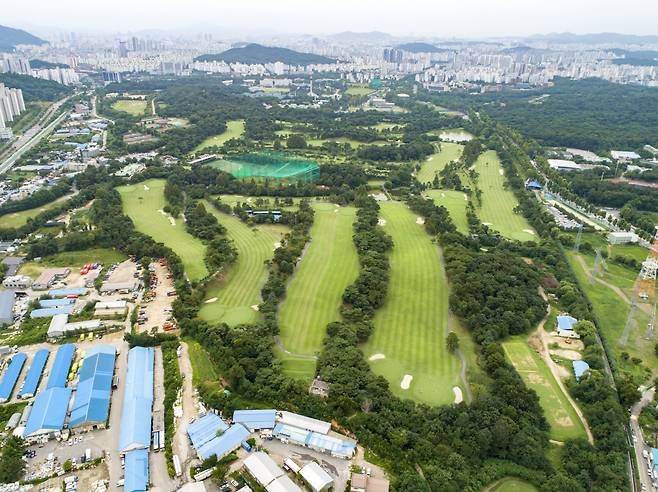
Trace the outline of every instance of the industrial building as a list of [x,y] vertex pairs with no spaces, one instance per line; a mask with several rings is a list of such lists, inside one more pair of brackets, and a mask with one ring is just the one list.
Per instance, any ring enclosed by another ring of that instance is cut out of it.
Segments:
[[266,487],[275,480],[280,477],[285,475],[285,472],[265,453],[260,451],[250,454],[244,461],[244,466],[246,470],[261,486]]
[[266,487],[266,492],[302,492],[302,489],[293,482],[287,475],[283,475],[274,481]]
[[317,451],[330,454],[335,457],[339,457],[344,459],[348,459],[352,457],[356,449],[355,443],[336,437],[316,432],[311,432],[305,429],[286,424],[278,423],[273,430],[273,436],[279,439],[283,442],[288,442],[313,449]]
[[276,415],[276,419],[278,423],[321,434],[328,434],[331,429],[331,425],[330,423],[295,413],[286,411],[279,411]]
[[76,322],[68,322],[68,314],[56,314],[51,320],[47,333],[47,339],[52,340],[71,334],[94,331],[100,329],[102,325],[101,321],[97,319],[87,320]]
[[61,289],[53,289],[48,291],[48,295],[53,298],[57,297],[76,296],[83,296],[87,294],[89,289],[85,288],[63,288]]
[[264,429],[273,429],[275,425],[276,414],[276,410],[235,410],[233,416],[233,422],[242,424],[243,425],[252,432]]
[[93,428],[104,428],[109,416],[110,399],[116,352],[115,348],[110,345],[99,345],[90,349],[87,353],[79,373],[79,379],[70,416],[69,428],[82,427],[86,429]]
[[577,382],[579,382],[583,376],[589,369],[588,363],[582,360],[575,360],[571,362],[573,367],[575,377]]
[[608,241],[611,245],[628,244],[636,244],[639,240],[639,236],[632,232],[620,231],[622,232],[610,232],[607,237]]
[[67,268],[50,268],[52,269],[47,269],[42,272],[37,279],[33,282],[32,287],[35,290],[45,290],[51,287],[54,282],[58,280],[62,279],[68,276],[71,270]]
[[211,439],[198,448],[195,448],[200,458],[205,459],[210,457],[216,455],[219,460],[241,446],[249,437],[250,433],[245,427],[240,424],[235,424],[230,427],[222,434]]
[[216,437],[219,432],[224,433],[229,427],[217,414],[211,412],[195,420],[188,425],[187,432],[194,448],[198,449],[209,441]]
[[72,305],[63,306],[52,308],[46,308],[34,309],[30,314],[30,318],[41,318],[52,317],[58,315],[68,315],[72,313],[74,306]]
[[65,298],[59,298],[57,299],[44,299],[39,301],[39,306],[42,308],[54,308],[63,307],[71,305],[75,303],[75,299]]
[[49,378],[47,382],[46,389],[57,388],[64,388],[66,385],[67,379],[75,351],[75,346],[72,344],[67,344],[61,346],[57,351],[53,365],[51,369]]
[[20,352],[13,356],[0,383],[0,403],[3,403],[11,399],[14,388],[27,358],[26,353]]
[[0,326],[13,324],[14,320],[13,310],[15,302],[15,293],[11,291],[2,291],[0,294]]
[[119,446],[119,451],[125,452],[135,449],[148,449],[151,442],[151,431],[154,379],[154,349],[150,347],[133,347],[128,354],[128,368],[125,385],[125,392],[122,413]]
[[8,289],[21,290],[30,288],[32,284],[32,280],[30,277],[23,275],[13,275],[11,276],[6,276],[2,283],[3,287]]
[[129,492],[146,491],[148,488],[149,478],[149,462],[148,449],[135,449],[125,454],[124,489],[124,491]]
[[570,315],[558,315],[556,319],[556,329],[557,335],[564,338],[568,338],[579,339],[580,335],[573,329],[578,320]]
[[312,461],[307,464],[300,470],[300,474],[304,480],[309,486],[313,492],[323,492],[329,490],[333,485],[333,480],[329,474],[316,462]]
[[49,350],[44,348],[39,350],[36,352],[21,388],[17,396],[19,398],[30,398],[35,395],[36,391],[41,380],[42,373],[49,356]]
[[72,389],[63,387],[53,387],[38,393],[33,403],[31,411],[25,427],[24,438],[29,438],[60,431],[63,429],[71,397]]

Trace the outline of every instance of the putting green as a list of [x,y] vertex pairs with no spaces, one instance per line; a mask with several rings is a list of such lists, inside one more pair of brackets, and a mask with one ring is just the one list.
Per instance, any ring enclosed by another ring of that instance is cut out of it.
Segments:
[[208,147],[217,146],[221,146],[229,140],[235,138],[239,138],[245,131],[245,120],[231,120],[226,123],[227,130],[221,134],[207,138],[194,149],[194,153],[200,151]]
[[534,390],[538,396],[545,415],[551,427],[551,438],[560,441],[576,438],[587,438],[584,427],[574,408],[561,390],[548,367],[538,354],[531,350],[525,340],[516,338],[502,343],[505,353],[528,387]]
[[251,228],[236,217],[220,213],[210,204],[206,202],[206,209],[215,215],[220,223],[226,228],[228,237],[232,239],[238,252],[238,258],[221,277],[216,278],[209,282],[206,292],[205,300],[198,314],[202,319],[211,323],[223,322],[233,326],[244,323],[252,323],[258,320],[259,316],[255,307],[261,302],[260,291],[267,278],[267,266],[265,262],[271,259],[275,248],[288,228],[276,225],[262,225]]
[[[404,204],[397,202],[383,202],[381,206],[381,218],[386,221],[383,229],[393,238],[394,248],[390,255],[391,278],[386,302],[377,312],[374,320],[375,328],[369,340],[363,347],[365,356],[369,359],[374,372],[389,380],[391,391],[398,396],[434,405],[452,403],[454,399],[453,386],[460,386],[459,374],[460,362],[458,357],[447,352],[446,345],[449,289],[446,276],[441,265],[440,251],[427,234],[422,224],[417,223],[417,217]],[[402,385],[409,382],[408,376],[412,376],[408,389],[402,389]]]
[[452,220],[460,233],[467,234],[469,231],[466,211],[467,213],[468,197],[464,192],[453,190],[427,190],[423,193],[434,202],[438,206],[444,206],[448,211]]
[[[308,356],[314,356],[321,348],[327,324],[340,319],[339,309],[341,305],[343,292],[357,278],[359,270],[358,256],[352,240],[352,227],[357,211],[352,207],[341,207],[328,203],[314,203],[315,217],[314,224],[311,230],[311,240],[289,284],[285,298],[279,309],[280,339],[288,360],[284,367],[291,373],[297,372],[312,378],[314,373],[308,371],[310,365]],[[294,355],[300,355],[300,365],[306,370],[296,371]]]
[[440,144],[441,150],[428,157],[426,161],[421,164],[421,168],[417,175],[417,180],[421,183],[428,183],[431,185],[436,175],[450,162],[454,160],[458,160],[461,156],[463,151],[463,145],[453,143],[445,142]]
[[181,217],[174,219],[162,211],[166,204],[164,196],[165,179],[153,179],[142,182],[116,188],[122,199],[124,212],[131,218],[137,230],[152,237],[156,242],[160,242],[170,248],[180,257],[187,275],[192,280],[198,280],[208,276],[208,271],[204,262],[205,251],[206,247],[202,242],[188,233]]
[[507,238],[522,241],[537,241],[534,230],[520,212],[515,212],[518,202],[512,191],[506,188],[507,184],[499,158],[495,151],[488,151],[480,155],[475,164],[475,169],[479,175],[478,186],[482,193],[482,203],[478,210],[478,214],[481,221]]

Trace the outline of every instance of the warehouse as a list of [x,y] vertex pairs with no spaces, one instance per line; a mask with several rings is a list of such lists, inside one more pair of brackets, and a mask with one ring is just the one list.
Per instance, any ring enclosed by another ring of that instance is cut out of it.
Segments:
[[57,388],[64,388],[66,385],[67,379],[75,351],[75,346],[71,344],[67,344],[61,346],[57,351],[53,365],[51,369],[49,378],[47,382],[46,389]]
[[54,308],[63,307],[71,305],[75,303],[75,299],[65,298],[60,298],[58,299],[44,299],[39,301],[39,306],[42,308]]
[[126,292],[126,293],[137,290],[139,284],[138,280],[135,279],[124,282],[104,282],[101,287],[100,290],[101,293]]
[[0,294],[0,326],[5,325],[9,325],[13,324],[14,320],[13,310],[15,301],[15,293],[11,291],[2,291]]
[[151,442],[152,412],[154,379],[154,349],[150,347],[133,347],[128,354],[128,369],[126,378],[124,399],[122,411],[121,426],[119,442],[119,451],[125,452],[135,449],[148,449]]
[[85,296],[89,291],[85,288],[64,288],[62,289],[54,289],[49,291],[48,294],[51,297],[56,297],[77,296]]
[[585,373],[589,371],[589,367],[588,363],[582,360],[576,360],[572,361],[573,368],[575,377],[577,382],[579,382]]
[[73,311],[73,305],[68,305],[60,307],[52,308],[46,308],[36,309],[30,312],[30,318],[40,318],[51,317],[62,314],[67,315],[71,314]]
[[51,287],[56,280],[62,279],[68,276],[71,270],[67,268],[53,268],[51,269],[47,269],[42,272],[37,279],[33,282],[32,287],[35,290],[45,290]]
[[264,429],[273,429],[275,425],[276,410],[235,410],[233,416],[233,422],[242,424],[252,432]]
[[30,398],[35,395],[36,391],[41,380],[42,373],[50,353],[49,350],[44,348],[37,351],[20,390],[17,396],[19,398]]
[[559,315],[556,319],[556,329],[558,336],[565,338],[573,338],[577,339],[581,337],[574,329],[574,327],[578,321],[577,319],[569,315]]
[[293,482],[287,475],[283,475],[274,481],[266,487],[267,492],[302,492],[302,489]]
[[149,475],[148,449],[136,449],[125,453],[125,460],[124,483],[124,492],[130,492],[145,491],[148,489]]
[[216,414],[211,412],[193,421],[193,422],[188,425],[187,432],[194,448],[198,449],[206,443],[214,438],[220,433],[224,432],[230,427]]
[[636,244],[639,240],[639,236],[632,232],[620,231],[622,232],[610,232],[607,237],[608,241],[611,245],[628,244]]
[[19,352],[13,356],[9,365],[0,383],[0,403],[3,403],[11,399],[12,394],[17,381],[27,357],[25,353]]
[[79,373],[79,379],[70,418],[69,428],[81,427],[87,428],[104,428],[109,415],[109,411],[112,381],[114,370],[116,351],[112,345],[99,345],[90,349],[87,353]]
[[339,458],[348,459],[352,457],[356,449],[356,445],[352,442],[332,436],[309,431],[288,425],[279,423],[275,427],[273,431],[273,436],[285,443],[289,442],[321,452],[327,453]]
[[101,328],[102,324],[100,320],[94,319],[68,323],[68,314],[60,314],[53,316],[47,332],[47,339],[52,340],[71,334],[75,334],[83,332],[88,332],[97,330]]
[[276,414],[276,421],[282,424],[291,426],[306,430],[310,432],[314,432],[322,434],[328,434],[331,428],[331,423],[316,419],[291,412],[285,411],[281,411]]
[[58,387],[53,387],[37,394],[35,399],[25,427],[24,436],[27,438],[59,431],[63,429],[72,391],[70,388]]
[[260,451],[250,454],[244,461],[244,466],[247,471],[261,486],[266,487],[275,480],[285,474],[284,471],[265,453]]
[[223,434],[215,437],[196,449],[199,456],[202,460],[210,457],[216,455],[219,460],[241,446],[244,441],[249,437],[250,433],[245,427],[240,424],[235,424],[226,430]]
[[305,481],[310,487],[313,492],[323,492],[330,489],[333,485],[333,480],[329,474],[315,462],[310,462],[301,469],[300,474]]
[[30,288],[32,284],[32,280],[30,277],[23,275],[14,275],[10,276],[6,276],[2,284],[6,289],[22,290]]

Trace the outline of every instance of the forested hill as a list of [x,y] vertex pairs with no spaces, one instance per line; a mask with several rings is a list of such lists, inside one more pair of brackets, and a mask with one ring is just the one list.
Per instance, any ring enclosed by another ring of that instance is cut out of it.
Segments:
[[412,53],[435,53],[447,51],[452,51],[440,48],[439,48],[431,44],[422,42],[412,42],[398,45],[396,48],[405,51]]
[[38,100],[47,101],[56,101],[67,94],[72,92],[72,88],[63,85],[53,81],[38,79],[30,76],[6,73],[0,73],[0,83],[4,84],[8,87],[21,89],[26,102]]
[[195,61],[223,61],[229,63],[262,64],[269,63],[280,62],[290,65],[302,65],[334,63],[335,60],[316,54],[299,52],[285,48],[265,46],[253,43],[239,48],[233,48],[218,54],[205,54],[195,58]]
[[0,51],[4,50],[7,51],[12,51],[17,45],[26,44],[38,45],[47,44],[47,41],[41,39],[21,29],[16,29],[0,25]]

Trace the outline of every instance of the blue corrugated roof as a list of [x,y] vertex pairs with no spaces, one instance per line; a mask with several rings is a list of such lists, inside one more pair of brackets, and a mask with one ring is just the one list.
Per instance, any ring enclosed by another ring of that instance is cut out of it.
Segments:
[[125,392],[122,413],[119,447],[120,451],[139,448],[149,448],[151,440],[151,426],[153,395],[153,384],[154,350],[150,347],[134,347],[128,353],[128,369],[125,386]]
[[273,435],[278,438],[284,438],[292,442],[297,444],[322,450],[336,456],[348,458],[354,454],[356,447],[355,443],[340,438],[304,430],[299,428],[280,423],[275,426],[273,431]]
[[46,389],[49,389],[54,387],[58,387],[62,388],[66,386],[67,379],[75,351],[75,346],[72,344],[64,344],[57,351],[47,384]]
[[557,316],[557,320],[558,330],[562,330],[569,331],[573,330],[574,325],[577,323],[577,319],[571,316],[567,315],[561,315]]
[[543,189],[543,185],[536,180],[531,180],[527,182],[526,187],[531,188],[539,189]]
[[61,430],[63,427],[72,390],[68,388],[54,387],[38,393],[34,401],[25,429],[25,436],[29,436],[35,433],[43,433],[49,431]]
[[31,312],[30,315],[31,318],[37,318],[50,317],[54,316],[58,314],[71,314],[73,308],[72,304],[67,306],[65,306],[54,308],[46,308],[36,309]]
[[83,288],[63,288],[61,289],[53,289],[48,292],[49,297],[64,297],[70,295],[86,295],[89,289]]
[[226,423],[224,423],[218,415],[214,413],[209,413],[204,416],[197,419],[188,426],[187,431],[190,438],[195,449],[199,448],[204,444],[217,436],[217,431],[221,430],[222,432],[226,431],[229,427]]
[[245,427],[240,424],[234,424],[221,435],[212,439],[197,449],[197,453],[201,459],[206,459],[216,454],[219,460],[237,448],[249,437],[250,433]]
[[658,449],[654,448],[651,448],[651,452],[653,460],[654,466],[654,473],[657,469],[658,471]]
[[233,422],[242,424],[250,430],[265,429],[273,429],[275,425],[276,410],[264,409],[260,410],[235,410],[233,416]]
[[75,299],[59,298],[61,299],[46,299],[39,301],[40,307],[45,308],[51,308],[62,307],[73,304],[75,303]]
[[149,478],[148,449],[138,449],[125,453],[124,492],[142,492],[147,490]]
[[11,361],[0,383],[0,403],[9,400],[27,357],[25,353],[19,352],[13,356]]
[[49,350],[44,348],[36,352],[31,365],[28,371],[22,387],[18,394],[18,397],[22,397],[25,395],[34,395],[36,391],[41,378],[42,373],[49,356]]
[[70,417],[69,427],[71,428],[88,423],[102,423],[107,421],[108,416],[115,357],[115,347],[108,345],[94,346],[87,354],[79,374],[79,380]]
[[580,381],[581,377],[589,370],[589,366],[587,362],[580,360],[579,360],[572,361],[575,376],[577,381]]

